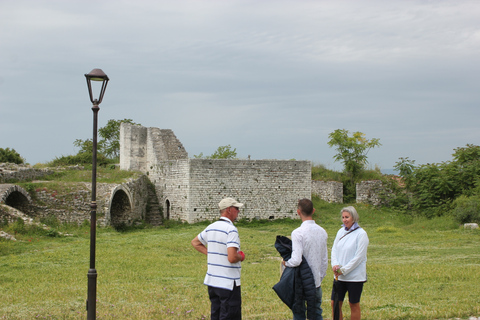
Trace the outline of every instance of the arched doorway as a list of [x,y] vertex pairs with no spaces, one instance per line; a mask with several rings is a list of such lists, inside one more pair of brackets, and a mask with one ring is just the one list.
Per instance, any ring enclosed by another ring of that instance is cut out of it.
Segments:
[[129,198],[125,191],[120,189],[115,192],[111,202],[110,213],[111,225],[116,228],[125,225],[129,225],[131,222],[129,218],[132,209]]
[[4,203],[6,205],[16,209],[30,216],[33,212],[32,207],[32,201],[30,196],[26,190],[17,185],[9,184],[0,184],[0,203]]

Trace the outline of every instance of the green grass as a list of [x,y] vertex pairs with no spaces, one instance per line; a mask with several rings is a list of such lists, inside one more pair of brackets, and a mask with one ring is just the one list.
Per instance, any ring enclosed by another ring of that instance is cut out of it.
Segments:
[[[67,182],[92,182],[92,176],[91,165],[86,165],[84,170],[70,169],[66,168],[62,170],[57,171],[50,175],[44,177],[42,180],[52,181]],[[134,171],[120,170],[119,168],[98,166],[97,169],[97,176],[96,178],[97,182],[106,183],[115,183],[122,182],[129,178],[139,177],[140,173]]]
[[[360,215],[360,223],[368,233],[370,240],[367,269],[369,278],[362,296],[362,319],[466,319],[470,316],[480,316],[480,230],[464,230],[447,217],[430,220],[402,215],[387,209],[380,210],[366,205],[355,205]],[[128,231],[120,233],[108,228],[98,229],[96,252],[98,277],[97,300],[97,319],[209,319],[209,303],[206,287],[202,284],[206,269],[206,258],[191,247],[190,242],[207,224],[203,223],[194,225],[171,224],[169,228],[162,227]],[[17,242],[0,240],[0,319],[86,319],[85,302],[87,295],[87,274],[89,266],[89,227],[75,228],[67,226],[73,236],[52,238],[41,234],[17,234]],[[243,319],[291,319],[291,312],[280,300],[271,288],[279,280],[280,258],[274,247],[275,235],[290,235],[292,230],[300,225],[300,220],[286,220],[277,221],[239,222],[238,227],[246,259],[242,266]],[[316,219],[329,233],[329,251],[340,224],[339,213],[342,205],[328,204],[315,200]],[[333,274],[330,269],[322,285],[324,298],[323,304],[325,319],[331,319],[330,296]],[[349,310],[344,306],[344,315],[349,317]]]

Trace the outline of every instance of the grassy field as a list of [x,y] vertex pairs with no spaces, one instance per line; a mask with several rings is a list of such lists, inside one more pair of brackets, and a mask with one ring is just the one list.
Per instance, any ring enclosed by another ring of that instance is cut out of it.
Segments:
[[[381,210],[359,204],[360,225],[364,227],[370,238],[367,268],[369,279],[365,286],[361,302],[363,319],[443,319],[480,317],[480,230],[464,230],[447,217],[429,220],[401,215],[389,210]],[[205,224],[150,228],[120,233],[108,228],[98,229],[96,267],[98,272],[97,305],[97,319],[209,319],[209,302],[203,280],[206,270],[206,258],[191,247],[190,241],[204,228]],[[89,228],[68,228],[72,236],[54,237],[31,235],[17,235],[18,242],[0,240],[0,319],[86,319],[87,275],[89,264]],[[297,219],[272,222],[237,223],[246,259],[242,266],[243,319],[291,319],[291,312],[274,293],[272,286],[279,280],[280,258],[274,247],[275,235],[290,235],[291,231],[301,224]],[[316,219],[329,233],[329,249],[340,226],[339,211],[342,206],[315,201]],[[329,269],[322,285],[324,294],[324,314],[326,319],[331,318],[330,297],[333,273]],[[344,308],[344,315],[349,318],[349,310]]]

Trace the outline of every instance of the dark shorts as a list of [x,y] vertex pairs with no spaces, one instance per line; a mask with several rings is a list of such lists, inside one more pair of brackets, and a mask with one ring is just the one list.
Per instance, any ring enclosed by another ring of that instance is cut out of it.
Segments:
[[[338,281],[338,286],[339,290],[338,293],[339,297],[339,301],[343,302],[346,294],[348,291],[349,301],[349,302],[353,304],[358,303],[360,302],[360,298],[362,293],[363,287],[364,282],[350,282]],[[335,287],[333,285],[332,290],[331,300],[334,300],[335,291]]]

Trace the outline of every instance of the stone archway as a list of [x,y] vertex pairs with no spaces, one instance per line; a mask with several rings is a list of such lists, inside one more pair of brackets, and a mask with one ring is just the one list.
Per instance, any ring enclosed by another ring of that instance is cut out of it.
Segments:
[[116,228],[125,225],[130,225],[132,222],[131,218],[132,206],[131,195],[128,189],[126,189],[122,186],[118,186],[112,193],[112,197],[110,203],[109,216],[109,220],[107,216],[107,218],[112,226]]
[[32,200],[30,196],[26,190],[17,185],[9,184],[0,184],[0,203],[4,203],[6,205],[14,208],[28,215],[32,215]]

